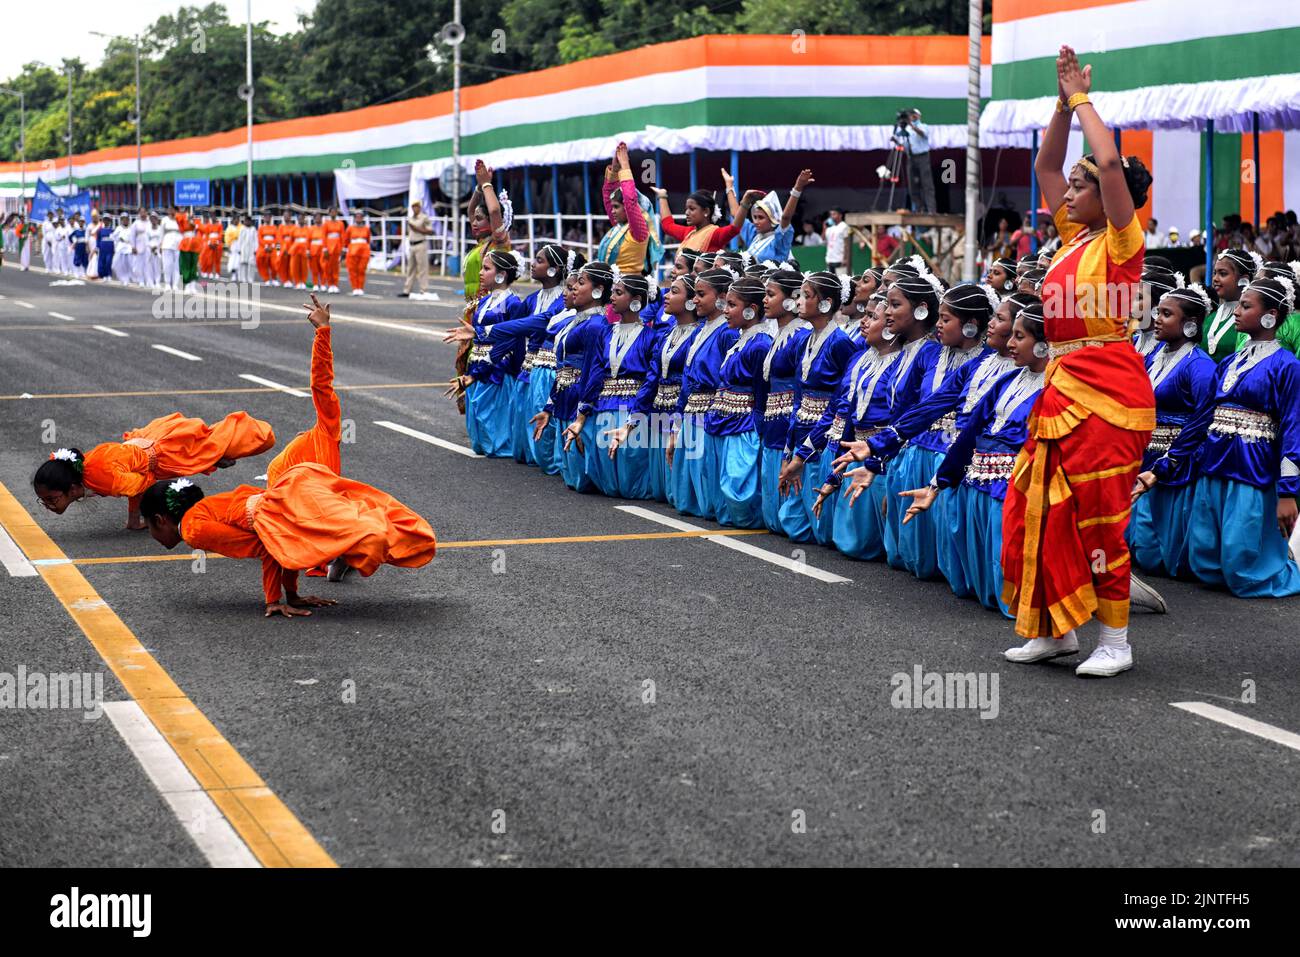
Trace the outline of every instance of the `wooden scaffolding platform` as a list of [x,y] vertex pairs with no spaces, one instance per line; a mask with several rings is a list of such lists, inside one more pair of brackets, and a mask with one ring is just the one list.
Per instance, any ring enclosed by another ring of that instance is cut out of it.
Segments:
[[[855,234],[871,251],[873,265],[883,265],[888,261],[877,253],[877,240],[881,231],[895,226],[900,229],[905,240],[909,241],[923,257],[934,274],[951,282],[960,275],[965,223],[964,216],[952,214],[914,213],[903,210],[877,212],[854,212],[846,214],[845,219]],[[924,244],[917,236],[918,232],[930,233]]]

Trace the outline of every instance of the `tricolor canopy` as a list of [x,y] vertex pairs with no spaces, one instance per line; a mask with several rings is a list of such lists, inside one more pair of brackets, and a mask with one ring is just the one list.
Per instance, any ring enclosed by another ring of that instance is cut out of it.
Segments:
[[993,0],[992,98],[981,116],[981,143],[986,146],[1009,145],[1028,146],[1030,134],[1048,124],[1056,99],[1055,57],[1062,43],[1069,43],[1094,71],[1091,99],[1108,125],[1120,128],[1203,130],[1210,119],[1220,133],[1251,131],[1255,112],[1263,130],[1300,129],[1300,3],[1264,0]]

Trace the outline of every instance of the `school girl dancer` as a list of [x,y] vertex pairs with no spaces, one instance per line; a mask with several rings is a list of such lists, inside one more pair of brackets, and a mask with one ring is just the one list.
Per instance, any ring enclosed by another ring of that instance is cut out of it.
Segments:
[[679,225],[674,219],[667,197],[667,189],[656,188],[660,211],[660,225],[663,232],[678,241],[682,247],[702,252],[712,252],[722,249],[734,238],[738,236],[754,204],[762,194],[756,190],[747,191],[738,204],[738,211],[732,222],[726,226],[716,225],[721,212],[714,193],[698,190],[689,195],[685,204],[685,225]]
[[484,256],[480,272],[481,287],[487,290],[466,312],[465,322],[474,330],[465,372],[457,375],[451,382],[446,395],[465,400],[466,429],[474,452],[491,457],[512,457],[514,437],[512,417],[516,387],[507,363],[497,364],[492,361],[491,327],[502,321],[519,317],[523,303],[510,287],[526,265],[517,253],[490,249]]
[[795,400],[799,371],[798,358],[811,326],[796,314],[804,275],[798,270],[785,266],[766,273],[763,312],[773,341],[763,361],[763,371],[765,400],[758,425],[762,444],[760,470],[762,515],[764,526],[773,533],[786,534],[779,513],[781,501],[779,483]]
[[84,454],[76,448],[59,448],[38,468],[33,479],[34,490],[47,509],[62,515],[72,503],[94,496],[119,496],[128,498],[127,529],[142,530],[147,526],[140,512],[140,496],[158,479],[206,474],[233,465],[238,459],[262,454],[274,446],[275,438],[271,425],[240,410],[211,425],[196,418],[188,418],[178,412],[154,420],[142,427],[123,433],[123,441],[100,444]]
[[[783,261],[791,254],[794,232],[791,222],[803,191],[815,181],[809,169],[800,170],[784,207],[774,189],[756,200],[740,232],[740,239],[753,260],[759,262],[764,260]],[[732,218],[740,214],[739,203],[734,190],[734,178],[723,168],[722,175]]]
[[[1213,308],[1204,287],[1195,285],[1170,289],[1159,299],[1152,331],[1158,343],[1144,360],[1156,399],[1156,425],[1147,446],[1135,493],[1144,492],[1146,483],[1153,486],[1147,494],[1135,494],[1130,518],[1128,540],[1134,562],[1145,571],[1176,577],[1189,575],[1187,545],[1195,471],[1192,456],[1186,456],[1176,464],[1167,457],[1184,426],[1203,408],[1212,403],[1216,386],[1215,363],[1204,350],[1197,347],[1205,321]],[[1154,484],[1154,470],[1158,462],[1163,476],[1158,484]]]
[[944,573],[955,595],[975,598],[985,607],[1012,617],[1001,599],[1003,580],[1001,565],[1003,503],[1014,463],[1026,439],[1030,413],[1043,388],[1044,372],[1050,361],[1050,349],[1045,337],[1042,303],[1018,293],[1009,304],[1016,315],[1006,348],[1013,361],[1014,369],[1001,375],[966,418],[964,427],[945,455],[932,482],[927,487],[904,491],[911,502],[902,521],[906,526],[943,498],[948,497],[944,533],[951,538],[951,560],[945,563]]
[[1132,315],[1136,329],[1134,336],[1134,347],[1145,359],[1157,346],[1159,341],[1155,331],[1155,324],[1160,300],[1171,290],[1183,284],[1181,276],[1168,267],[1154,263],[1148,259],[1144,266],[1140,283],[1133,298]]
[[528,405],[533,411],[526,424],[537,464],[546,475],[560,474],[563,453],[559,438],[560,425],[551,417],[539,432],[535,425],[550,399],[555,385],[557,371],[555,337],[576,315],[574,298],[579,269],[586,263],[579,254],[575,259],[575,268],[564,279],[559,310],[548,321],[537,343],[536,352],[530,371]]
[[1215,261],[1210,285],[1220,303],[1204,324],[1200,345],[1217,363],[1233,354],[1244,339],[1236,329],[1235,319],[1236,305],[1243,289],[1247,286],[1255,272],[1265,264],[1257,252],[1238,249],[1228,249],[1219,254]]
[[1237,300],[1236,331],[1247,337],[1247,345],[1218,365],[1213,396],[1181,430],[1167,453],[1137,478],[1136,495],[1149,492],[1175,474],[1180,464],[1194,460],[1198,474],[1192,494],[1187,549],[1189,569],[1200,580],[1227,587],[1237,597],[1281,597],[1300,594],[1300,570],[1287,547],[1297,519],[1296,497],[1300,492],[1300,362],[1276,342],[1276,330],[1295,306],[1295,286],[1284,278],[1269,278],[1248,283]]
[[718,463],[718,502],[716,518],[721,525],[742,528],[762,528],[761,449],[757,420],[765,406],[767,381],[763,374],[765,361],[773,342],[762,317],[766,286],[761,279],[745,276],[732,283],[727,292],[724,312],[730,332],[739,333],[724,355],[719,370],[719,386],[713,402],[704,419],[704,442]]
[[652,498],[650,471],[650,419],[659,369],[656,352],[657,332],[642,321],[640,314],[649,298],[658,295],[659,290],[645,275],[633,274],[616,277],[609,300],[616,322],[594,330],[586,350],[586,362],[580,379],[581,397],[578,408],[582,423],[593,422],[589,431],[577,425],[578,433],[586,432],[585,466],[597,488],[607,496],[640,499]]
[[697,305],[695,300],[696,278],[692,272],[686,271],[676,276],[663,296],[665,317],[673,320],[673,326],[662,333],[657,341],[656,360],[658,364],[656,391],[652,409],[649,463],[651,497],[676,506],[676,483],[684,480],[684,456],[675,460],[676,474],[670,466],[669,447],[673,435],[680,422],[678,410],[685,362],[694,338],[702,326],[697,320]]
[[704,426],[706,415],[712,406],[720,384],[722,360],[740,334],[729,329],[724,309],[728,290],[736,277],[729,269],[717,268],[700,273],[695,282],[695,305],[700,328],[686,349],[677,412],[680,417],[677,429],[669,439],[669,459],[674,481],[675,507],[683,513],[712,519],[717,517],[720,504],[718,445],[706,441]]
[[835,413],[834,402],[844,375],[859,349],[833,319],[845,297],[844,283],[833,273],[821,271],[808,274],[801,287],[800,316],[812,326],[798,354],[794,407],[786,443],[786,457],[779,476],[778,490],[782,497],[778,512],[784,530],[791,541],[828,543],[831,539],[833,513],[823,507],[818,517],[812,511],[820,488],[830,470],[831,457],[823,455]]

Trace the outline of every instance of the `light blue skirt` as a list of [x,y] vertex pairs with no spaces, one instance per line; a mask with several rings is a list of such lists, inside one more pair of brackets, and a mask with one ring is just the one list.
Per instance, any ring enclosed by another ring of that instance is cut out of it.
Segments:
[[[644,416],[638,417],[638,423],[631,431],[627,442],[618,448],[613,459],[609,458],[609,439],[604,436],[608,430],[624,427],[630,417],[628,411],[623,408],[596,413],[594,417],[593,439],[587,449],[587,468],[597,488],[607,496],[631,499],[651,499],[651,475],[647,421]],[[588,441],[584,427],[584,442]]]
[[1188,539],[1188,561],[1192,573],[1204,582],[1226,586],[1237,598],[1284,597],[1300,594],[1300,568],[1289,555],[1288,542],[1277,526],[1276,513],[1277,501],[1276,486],[1263,490],[1247,484],[1210,476],[1201,476],[1194,485]]
[[881,560],[884,556],[883,536],[885,525],[884,510],[886,495],[884,476],[878,476],[852,505],[842,496],[849,486],[849,480],[853,472],[862,467],[860,463],[854,463],[845,470],[843,483],[836,493],[832,526],[832,542],[838,550],[849,557],[861,560]]
[[584,492],[596,491],[596,487],[588,471],[588,459],[594,446],[595,434],[593,421],[589,418],[585,423],[581,435],[585,451],[579,451],[577,440],[571,443],[568,451],[564,451],[561,434],[574,420],[562,423],[556,436],[556,447],[561,459],[560,464],[560,473],[566,485],[575,491]]
[[515,378],[507,376],[500,385],[475,381],[466,390],[466,427],[471,446],[476,453],[491,457],[509,457],[513,454],[512,447],[512,398],[515,387]]
[[985,492],[964,483],[942,494],[949,499],[947,514],[947,537],[940,563],[954,593],[961,597],[973,597],[990,610],[999,611],[1008,618],[1014,618],[1001,600],[1003,578],[1000,562],[1002,545],[1002,501]]
[[512,393],[511,418],[513,455],[516,461],[522,464],[536,464],[535,454],[532,437],[532,426],[528,424],[532,414],[528,411],[530,398],[529,391],[530,382],[521,382],[516,379]]
[[1188,537],[1195,484],[1190,482],[1180,487],[1157,486],[1140,497],[1133,505],[1126,535],[1133,561],[1141,570],[1150,573],[1178,577],[1189,575],[1188,560]]
[[773,449],[763,446],[760,456],[760,472],[761,506],[763,523],[770,532],[785,535],[785,529],[780,520],[779,511],[781,500],[779,490],[779,473],[784,460],[783,450]]
[[560,429],[553,416],[537,441],[532,439],[532,426],[528,424],[532,417],[541,412],[549,400],[551,390],[555,380],[555,370],[548,368],[533,368],[528,385],[526,413],[524,418],[533,461],[547,474],[558,474],[560,470],[560,458],[557,440]]
[[926,487],[935,474],[943,455],[910,444],[888,466],[886,487],[888,508],[885,542],[887,557],[891,566],[911,571],[919,579],[938,578],[938,543],[940,531],[946,527],[946,496],[940,496],[932,507],[903,526],[901,520],[912,500],[900,497],[899,492]]
[[675,468],[680,465],[684,480],[676,484],[678,500],[674,504],[681,513],[711,519],[716,517],[719,494],[717,483],[719,449],[712,438],[705,433],[703,426],[703,415],[694,414],[682,416],[681,428],[674,456]]
[[719,501],[717,519],[721,525],[738,528],[755,529],[763,527],[760,454],[761,443],[755,430],[714,440],[720,444],[719,469]]
[[660,436],[659,440],[648,449],[649,485],[649,497],[657,501],[671,503],[669,492],[670,472],[668,467],[665,444],[666,436]]
[[816,542],[823,545],[831,544],[834,503],[830,500],[824,503],[820,520],[813,516],[812,508],[816,501],[818,491],[830,469],[830,457],[823,452],[813,454],[806,459],[801,477],[801,491],[797,494],[791,494],[782,499],[778,512],[782,527],[791,541],[798,543]]

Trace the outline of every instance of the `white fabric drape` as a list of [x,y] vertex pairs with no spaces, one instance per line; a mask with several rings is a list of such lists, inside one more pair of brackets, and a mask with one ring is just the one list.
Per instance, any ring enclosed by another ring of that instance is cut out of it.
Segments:
[[355,200],[374,199],[408,191],[411,183],[411,164],[354,168],[347,167],[334,170],[336,189],[340,205],[346,205]]

